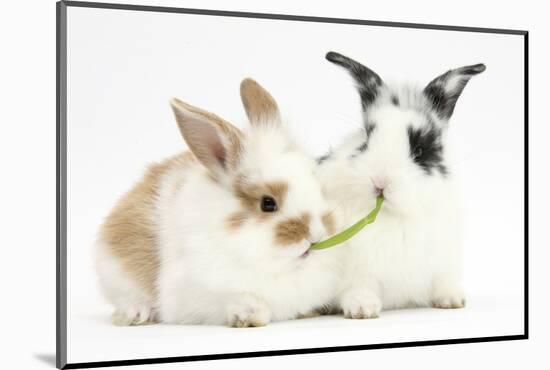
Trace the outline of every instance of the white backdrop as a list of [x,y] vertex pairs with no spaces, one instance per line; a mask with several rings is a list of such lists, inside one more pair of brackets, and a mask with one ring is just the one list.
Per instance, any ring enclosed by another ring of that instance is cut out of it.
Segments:
[[[68,8],[68,316],[69,362],[233,352],[500,335],[522,334],[523,316],[523,138],[523,40],[521,36],[252,19],[81,8]],[[423,85],[450,68],[482,62],[488,66],[487,72],[473,79],[461,97],[451,121],[453,143],[456,148],[454,171],[462,174],[466,214],[468,218],[466,241],[466,288],[469,304],[466,310],[444,312],[430,309],[384,313],[380,320],[362,322],[331,318],[277,324],[265,329],[235,332],[226,328],[182,327],[112,328],[109,324],[110,309],[98,294],[91,247],[98,225],[117,199],[140,176],[145,165],[185,148],[167,103],[172,95],[212,111],[241,126],[244,116],[238,93],[239,82],[247,75],[257,79],[277,98],[288,123],[313,154],[320,155],[347,133],[360,125],[360,102],[351,80],[344,71],[323,59],[327,50],[339,51],[369,65],[386,80],[404,80]]]
[[[9,2],[0,15],[5,57],[1,61],[2,134],[0,149],[3,174],[0,184],[1,209],[3,243],[0,274],[4,300],[0,312],[5,319],[1,336],[9,345],[2,362],[11,367],[50,368],[53,360],[55,332],[55,276],[54,271],[55,227],[55,94],[55,20],[54,1],[30,0],[26,2]],[[549,32],[543,3],[532,1],[502,3],[465,0],[455,7],[451,5],[442,7],[439,1],[430,0],[364,3],[344,0],[337,2],[288,1],[266,2],[234,0],[230,4],[222,0],[129,0],[125,2],[192,7],[414,22],[526,29],[531,31],[530,63],[531,77],[530,91],[531,103],[530,157],[531,161],[530,189],[531,249],[531,328],[529,341],[368,351],[166,365],[149,365],[142,368],[242,369],[294,367],[303,366],[324,369],[361,364],[366,366],[391,368],[418,364],[428,369],[437,368],[459,369],[491,365],[505,370],[542,362],[548,339],[548,289],[549,273],[545,263],[548,259],[548,234],[544,232],[550,182],[546,171],[548,155],[546,109],[549,55],[547,47]],[[466,92],[474,93],[474,80]],[[465,105],[466,94],[458,104]],[[400,70],[390,70],[396,77]],[[380,67],[368,64],[382,73]]]

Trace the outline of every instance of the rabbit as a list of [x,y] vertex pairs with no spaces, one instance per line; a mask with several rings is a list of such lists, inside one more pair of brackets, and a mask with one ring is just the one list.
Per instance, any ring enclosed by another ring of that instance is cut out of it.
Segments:
[[362,127],[348,136],[326,155],[319,158],[317,172],[327,198],[339,205],[337,217],[349,225],[366,215],[375,205],[377,196],[382,195],[385,200],[375,222],[348,241],[346,250],[345,271],[336,302],[344,317],[356,319],[377,318],[382,310],[411,307],[462,308],[466,304],[462,283],[462,242],[463,226],[459,196],[447,150],[447,129],[457,101],[470,78],[484,71],[486,65],[478,64],[450,70],[434,79],[423,89],[406,86],[389,86],[371,69],[341,54],[329,52],[325,59],[346,69],[355,81],[360,97],[362,109]]
[[253,327],[266,325],[270,322],[304,317],[314,313],[337,294],[341,263],[336,253],[316,253],[309,247],[333,232],[336,222],[315,175],[316,160],[304,152],[289,135],[283,124],[277,104],[270,94],[253,79],[245,79],[241,84],[241,98],[251,126],[245,133],[222,118],[176,99],[170,101],[180,131],[190,150],[149,167],[143,178],[117,203],[100,228],[96,245],[98,275],[103,293],[114,307],[113,322],[118,325],[135,325],[155,322],[181,324],[226,325],[234,327]]

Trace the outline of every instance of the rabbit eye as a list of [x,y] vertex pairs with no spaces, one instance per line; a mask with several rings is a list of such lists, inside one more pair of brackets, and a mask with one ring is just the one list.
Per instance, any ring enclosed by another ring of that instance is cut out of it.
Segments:
[[274,198],[270,196],[263,196],[261,200],[261,210],[264,212],[273,212],[277,211],[277,204]]
[[413,152],[413,158],[415,159],[421,157],[423,152],[422,147],[416,147]]

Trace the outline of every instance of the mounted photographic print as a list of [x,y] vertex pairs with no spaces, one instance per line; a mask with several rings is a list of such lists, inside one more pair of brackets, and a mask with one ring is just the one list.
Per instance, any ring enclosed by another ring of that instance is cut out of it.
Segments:
[[520,339],[527,339],[527,31],[265,14],[67,1],[58,3],[58,255],[57,364],[59,369],[295,354]]

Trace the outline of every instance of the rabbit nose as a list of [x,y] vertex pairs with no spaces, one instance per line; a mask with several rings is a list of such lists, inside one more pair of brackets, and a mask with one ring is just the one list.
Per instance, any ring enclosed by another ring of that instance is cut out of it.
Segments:
[[375,192],[379,195],[383,195],[384,189],[386,188],[388,180],[384,177],[373,177],[375,178],[371,178],[371,180],[373,184]]

